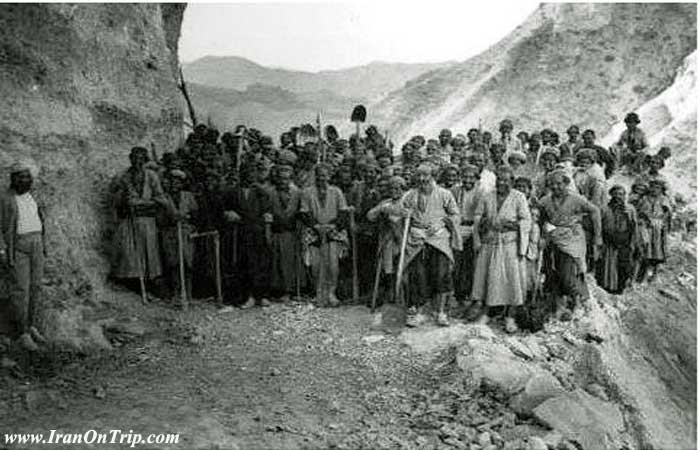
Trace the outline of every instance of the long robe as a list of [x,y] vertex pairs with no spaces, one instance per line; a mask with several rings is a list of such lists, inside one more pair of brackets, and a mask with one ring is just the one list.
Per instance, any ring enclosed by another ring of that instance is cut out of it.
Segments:
[[228,202],[227,209],[233,209],[241,218],[241,223],[238,230],[239,248],[238,262],[239,286],[244,297],[252,296],[257,299],[264,298],[269,292],[271,258],[270,245],[267,234],[266,225],[263,219],[264,214],[271,212],[270,193],[266,185],[256,184],[248,188],[240,188],[236,190]]
[[420,252],[424,245],[430,245],[444,254],[454,265],[453,247],[457,249],[461,248],[461,238],[458,233],[452,233],[448,228],[445,218],[455,231],[459,221],[459,211],[454,197],[451,192],[439,186],[433,182],[432,191],[426,195],[418,189],[411,189],[404,196],[402,200],[402,206],[411,211],[412,218],[430,225],[431,231],[411,225],[409,230],[405,260],[405,267]]
[[[138,178],[132,169],[128,169],[118,177],[116,194],[113,200],[113,204],[119,221],[114,238],[115,256],[112,273],[115,278],[135,278],[143,276],[147,279],[159,277],[162,272],[156,222],[157,207],[165,204],[165,199],[161,184],[156,173],[144,168],[142,180]],[[128,205],[129,198],[145,201],[153,201],[156,205],[149,211],[132,211]]]
[[[340,230],[337,223],[340,218],[341,211],[347,208],[346,200],[341,190],[335,186],[329,184],[326,188],[325,199],[323,201],[317,186],[311,186],[303,190],[300,212],[309,213],[313,223],[323,225],[336,225],[327,235],[325,248],[321,245],[323,241],[320,235],[313,228],[304,228],[303,235],[304,252],[303,259],[306,265],[310,265],[317,281],[317,294],[319,289],[324,293],[321,295],[333,294],[337,285],[339,270],[339,259],[343,257],[347,250],[348,244],[348,238],[346,230]],[[318,286],[318,281],[322,264],[325,265],[325,286]],[[327,299],[318,299],[324,301]]]
[[668,236],[670,229],[672,211],[669,199],[664,195],[654,197],[647,195],[642,198],[639,204],[638,213],[641,222],[648,231],[649,239],[649,245],[645,255],[645,259],[653,263],[665,262],[667,258]]
[[[520,192],[512,188],[499,207],[496,191],[484,196],[475,213],[475,225],[480,232],[482,245],[477,257],[472,290],[472,299],[484,302],[486,306],[523,305],[527,293],[526,276],[524,256],[526,255],[531,225],[531,217],[527,198]],[[506,221],[518,222],[518,230],[497,231],[494,227]]]
[[593,228],[593,244],[598,245],[602,244],[601,221],[599,209],[585,198],[577,194],[568,193],[561,199],[557,199],[550,193],[540,201],[544,235],[547,241],[547,247],[546,251],[549,257],[545,259],[546,286],[557,294],[562,295],[574,295],[587,296],[587,291],[584,276],[587,270],[586,259],[586,238],[582,225],[582,218],[587,215],[591,217]]
[[635,245],[637,222],[636,211],[632,205],[626,204],[621,207],[610,204],[602,208],[602,217],[603,249],[601,261],[596,270],[596,279],[599,285],[607,291],[616,294],[621,293],[633,272],[633,263],[632,256]]
[[301,277],[301,260],[297,229],[296,217],[301,205],[301,190],[290,183],[289,190],[279,189],[272,190],[270,199],[273,217],[272,232],[272,287],[288,294],[292,292],[297,282],[297,276]]
[[475,263],[475,254],[473,244],[473,240],[475,213],[483,194],[475,187],[469,191],[460,187],[452,190],[455,197],[460,214],[459,225],[458,223],[457,230],[462,240],[462,251],[455,251],[455,268],[454,272],[455,288],[455,293],[459,301],[465,298],[471,294],[473,283],[473,279]]
[[[367,215],[368,211],[379,203],[381,199],[380,193],[376,187],[369,187],[365,181],[360,181],[354,185],[348,198],[348,203],[355,207],[355,217],[357,229],[356,236],[357,241],[356,244],[358,261],[363,261],[375,257],[377,251],[379,230],[376,224],[368,220]],[[372,289],[374,274],[373,265],[369,264],[358,264],[358,275],[360,295],[366,295],[370,293]]]

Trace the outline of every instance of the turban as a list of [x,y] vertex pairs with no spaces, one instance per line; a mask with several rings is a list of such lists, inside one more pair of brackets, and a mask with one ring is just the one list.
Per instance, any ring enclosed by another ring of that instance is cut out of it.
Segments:
[[504,176],[508,176],[509,178],[513,178],[514,174],[513,170],[510,166],[506,165],[501,165],[496,168],[496,176],[499,177]]
[[178,178],[184,180],[188,177],[187,176],[185,172],[181,170],[177,169],[172,169],[174,170],[169,171],[169,176],[173,178]]
[[423,163],[416,169],[416,173],[421,174],[427,174],[432,176],[434,171],[435,170],[433,165],[429,163]]
[[405,182],[404,178],[403,178],[399,176],[392,176],[389,180],[389,182],[392,187],[394,186],[398,186],[402,188],[404,188],[406,183]]
[[283,165],[292,166],[296,163],[297,157],[292,151],[288,150],[283,150],[279,152],[277,162],[279,165]]
[[653,185],[657,185],[661,186],[664,191],[667,189],[667,183],[663,178],[659,177],[653,177],[649,180],[649,184],[650,188]]
[[567,185],[571,182],[571,178],[567,171],[565,169],[561,168],[557,168],[552,171],[548,174],[547,179],[550,182],[554,181],[554,180],[560,176],[564,178],[565,182]]
[[150,170],[157,171],[159,168],[159,166],[157,162],[153,161],[149,161],[145,163],[143,167]]
[[615,184],[608,191],[611,196],[613,192],[619,190],[623,190],[621,191],[626,192],[625,187],[620,184]]
[[39,171],[38,166],[30,159],[26,158],[22,158],[11,165],[10,169],[10,173],[13,174],[25,171],[29,172],[33,178],[37,178]]
[[556,160],[558,160],[560,156],[559,151],[553,147],[545,147],[542,151],[540,158],[541,159],[543,159],[547,154],[552,155],[554,156]]
[[515,184],[525,184],[530,190],[532,187],[532,182],[530,178],[524,176],[520,176],[515,179]]
[[461,168],[461,173],[473,172],[471,173],[473,173],[478,177],[480,173],[478,167],[472,164],[463,164]]
[[508,160],[509,162],[512,160],[517,160],[524,164],[525,163],[527,162],[527,157],[525,153],[524,152],[515,150],[511,152],[508,156]]
[[638,124],[641,122],[637,113],[632,112],[627,114],[624,120],[625,123],[633,123]]
[[589,159],[593,162],[597,162],[597,153],[595,149],[589,148],[584,148],[579,150],[576,154],[576,160],[578,161],[584,158],[588,158]]

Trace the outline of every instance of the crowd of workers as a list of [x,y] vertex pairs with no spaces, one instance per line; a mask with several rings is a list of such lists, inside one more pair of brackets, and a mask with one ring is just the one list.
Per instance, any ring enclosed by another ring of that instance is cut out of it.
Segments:
[[[179,149],[158,156],[142,146],[130,149],[130,167],[115,178],[110,192],[116,226],[113,235],[112,278],[140,290],[145,300],[154,294],[183,307],[194,298],[212,298],[244,309],[292,300],[312,299],[321,306],[336,306],[343,302],[400,303],[408,307],[410,327],[431,316],[440,326],[449,324],[449,315],[486,324],[492,317],[503,317],[509,334],[521,328],[538,329],[548,319],[567,321],[585,311],[589,294],[585,275],[591,271],[601,288],[620,295],[630,284],[650,280],[667,257],[674,204],[668,193],[668,183],[661,172],[671,152],[666,146],[652,152],[634,112],[626,116],[627,129],[610,149],[597,145],[595,132],[570,126],[562,143],[554,130],[514,133],[512,121],[502,120],[495,137],[487,131],[472,128],[465,136],[443,129],[435,140],[415,135],[397,151],[374,125],[343,140],[335,128],[306,125],[282,133],[278,147],[270,136],[241,126],[220,136],[215,128],[198,124]],[[30,304],[42,241],[41,210],[34,201],[21,200],[31,187],[31,169],[20,164],[12,169],[12,186],[0,203],[0,264],[14,262],[16,288],[13,296],[19,333],[27,342],[43,338],[31,324]],[[623,185],[610,183],[611,177],[622,172],[634,180],[629,193]]]

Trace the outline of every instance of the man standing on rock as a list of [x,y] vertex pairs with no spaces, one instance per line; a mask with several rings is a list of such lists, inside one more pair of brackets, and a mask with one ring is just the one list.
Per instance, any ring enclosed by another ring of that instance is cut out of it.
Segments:
[[15,327],[14,331],[20,344],[29,351],[38,351],[37,343],[43,343],[46,341],[33,324],[38,296],[40,292],[43,273],[44,259],[46,255],[45,244],[44,208],[42,204],[36,201],[31,192],[33,181],[39,171],[31,161],[19,161],[10,168],[10,188],[0,195],[0,269],[9,274],[10,290],[10,319]]
[[554,169],[548,176],[551,192],[541,199],[540,204],[542,213],[543,231],[547,241],[546,256],[544,260],[546,277],[545,282],[545,290],[556,297],[556,318],[562,320],[571,320],[571,315],[567,308],[566,297],[573,299],[573,306],[577,307],[589,296],[585,278],[587,270],[586,257],[586,237],[582,224],[583,217],[591,217],[593,231],[592,260],[597,260],[602,246],[601,217],[599,208],[582,196],[569,191],[568,186],[572,181],[564,169]]
[[159,208],[167,208],[167,201],[157,174],[144,166],[148,160],[147,150],[142,147],[132,147],[129,157],[131,166],[117,178],[116,192],[113,203],[118,222],[115,238],[115,258],[111,276],[117,279],[138,279],[151,280],[161,276],[162,270],[157,233],[156,218]]

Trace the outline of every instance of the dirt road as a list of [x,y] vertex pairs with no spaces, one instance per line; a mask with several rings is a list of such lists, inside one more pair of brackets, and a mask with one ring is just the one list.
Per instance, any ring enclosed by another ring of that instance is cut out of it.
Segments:
[[[476,439],[477,425],[484,424],[503,411],[488,398],[470,399],[462,388],[460,375],[449,376],[453,370],[448,352],[414,353],[395,336],[378,334],[371,330],[371,316],[365,307],[349,306],[336,309],[320,309],[307,304],[277,305],[245,311],[200,304],[185,314],[160,305],[135,306],[128,312],[138,320],[124,316],[109,327],[115,331],[109,337],[119,348],[103,355],[86,357],[37,357],[32,361],[19,359],[16,368],[2,370],[4,387],[0,393],[0,422],[3,432],[49,433],[50,429],[79,434],[91,429],[103,432],[116,429],[138,433],[181,433],[178,445],[142,445],[138,448],[228,449],[423,448],[467,448],[465,441]],[[464,430],[440,430],[458,414],[468,415],[470,423],[461,425]],[[452,438],[461,445],[448,445],[444,441]],[[75,445],[66,448],[101,448]]]

